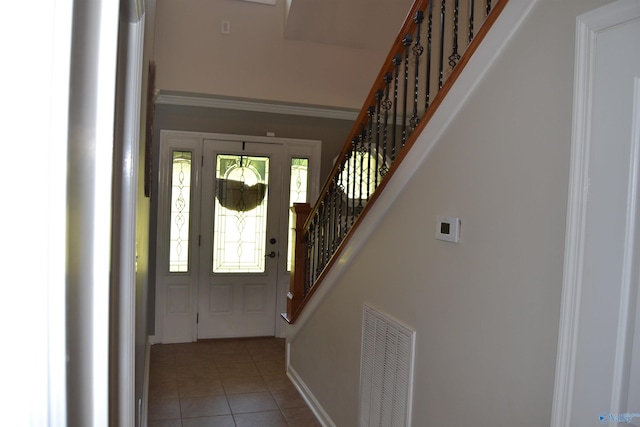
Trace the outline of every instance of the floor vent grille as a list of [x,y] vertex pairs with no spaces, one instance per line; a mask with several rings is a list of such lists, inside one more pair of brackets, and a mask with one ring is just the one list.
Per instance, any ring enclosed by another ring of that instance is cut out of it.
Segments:
[[415,332],[402,325],[370,307],[365,305],[363,311],[362,347],[360,385],[360,412],[359,423],[360,427],[387,426],[391,427],[410,426],[415,342]]

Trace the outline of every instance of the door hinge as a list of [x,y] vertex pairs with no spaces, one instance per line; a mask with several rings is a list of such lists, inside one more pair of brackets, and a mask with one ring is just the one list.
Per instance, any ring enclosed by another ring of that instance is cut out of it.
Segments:
[[199,235],[198,238],[198,246],[201,246],[201,235]]
[[198,325],[199,321],[199,313],[197,313],[196,316],[196,322]]

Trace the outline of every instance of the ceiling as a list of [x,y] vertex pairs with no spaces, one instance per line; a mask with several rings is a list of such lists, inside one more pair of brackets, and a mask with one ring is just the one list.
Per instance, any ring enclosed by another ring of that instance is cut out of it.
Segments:
[[388,51],[399,31],[414,0],[287,0],[290,2],[284,34],[285,39],[328,44],[356,48]]

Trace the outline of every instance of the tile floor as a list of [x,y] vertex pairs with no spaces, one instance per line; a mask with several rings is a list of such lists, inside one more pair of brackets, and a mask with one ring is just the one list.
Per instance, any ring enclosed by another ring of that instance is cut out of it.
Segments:
[[285,373],[285,361],[284,340],[273,338],[257,338],[234,340],[213,340],[194,343],[153,345],[151,349],[148,421],[148,427],[278,427],[282,426],[311,427],[320,425]]

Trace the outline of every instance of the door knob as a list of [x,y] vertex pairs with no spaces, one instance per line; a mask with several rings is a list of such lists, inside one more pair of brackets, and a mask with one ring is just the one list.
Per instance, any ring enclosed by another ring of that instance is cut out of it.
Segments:
[[275,251],[272,251],[266,255],[266,257],[273,258],[275,258],[277,255]]

